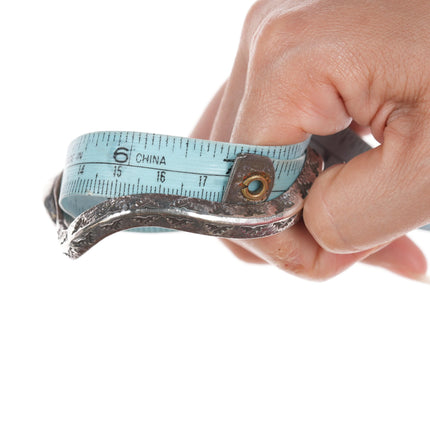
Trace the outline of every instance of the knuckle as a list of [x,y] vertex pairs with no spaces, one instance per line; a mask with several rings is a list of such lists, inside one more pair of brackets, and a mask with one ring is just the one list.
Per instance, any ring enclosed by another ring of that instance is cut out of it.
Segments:
[[[284,272],[304,279],[316,281],[324,281],[334,276],[337,268],[333,265],[321,264],[320,251],[315,247],[304,248],[300,243],[302,241],[305,243],[310,239],[307,232],[301,224],[296,227],[294,227],[286,232],[268,238],[258,239],[257,247],[259,248],[259,255],[263,254],[266,261]],[[307,252],[303,251],[307,248]]]
[[255,32],[253,41],[254,45],[264,49],[272,46],[277,43],[283,48],[287,47],[299,32],[302,27],[302,15],[299,10],[291,10],[281,12],[277,10],[273,10],[261,20]]
[[386,148],[383,147],[384,162],[387,166],[387,170],[391,165],[392,177],[396,176],[399,182],[404,182],[406,188],[412,188],[413,184],[416,185],[425,181],[427,186],[430,178],[424,173],[429,171],[430,163],[430,145],[427,144],[430,134],[430,127],[427,125],[430,114],[424,112],[423,107],[415,108],[398,109],[391,117],[385,130]]
[[267,58],[271,56],[278,50],[282,51],[289,47],[293,46],[297,40],[302,40],[301,34],[307,26],[309,18],[309,14],[306,8],[299,2],[291,1],[282,7],[274,2],[269,0],[259,0],[251,9],[246,19],[247,37],[248,46],[251,53],[259,57]]
[[287,246],[290,244],[284,244],[277,247],[270,253],[269,258],[272,264],[273,264],[280,269],[288,273],[303,277],[308,274],[305,266],[302,260],[299,250],[295,247]]
[[305,279],[313,281],[322,282],[326,281],[337,275],[339,271],[338,267],[332,266],[322,265],[319,257],[319,253],[316,253],[314,261],[310,263],[305,263],[299,252],[291,252],[286,253],[281,250],[278,251],[283,254],[282,257],[275,258],[271,262],[279,269],[289,274]]
[[247,15],[246,15],[243,27],[244,29],[245,35],[249,40],[255,32],[259,26],[261,22],[267,14],[271,2],[273,1],[269,0],[257,0],[251,7],[248,11]]

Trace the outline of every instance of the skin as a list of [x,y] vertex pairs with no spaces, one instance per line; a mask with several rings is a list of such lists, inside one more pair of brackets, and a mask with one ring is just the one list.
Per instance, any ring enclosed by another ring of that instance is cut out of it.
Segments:
[[193,137],[259,145],[287,145],[303,141],[311,134],[330,135],[350,126],[360,133],[371,132],[381,145],[343,165],[333,166],[318,177],[305,202],[302,223],[277,235],[263,239],[225,241],[226,245],[240,258],[253,263],[266,262],[303,277],[320,280],[332,277],[361,260],[410,278],[419,279],[425,275],[427,268],[425,257],[416,245],[403,234],[430,221],[430,135],[430,69],[427,64],[430,53],[430,2],[426,0],[357,0],[351,3],[340,0],[259,0],[250,10],[244,24],[240,44],[231,74],[209,105],[193,132]]

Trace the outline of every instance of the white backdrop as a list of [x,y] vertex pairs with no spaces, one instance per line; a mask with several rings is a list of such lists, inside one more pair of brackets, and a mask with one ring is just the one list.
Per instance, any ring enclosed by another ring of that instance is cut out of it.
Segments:
[[[59,252],[55,230],[41,203],[49,182],[61,169],[69,141],[83,133],[99,130],[132,130],[187,136],[212,95],[229,74],[238,43],[242,22],[252,0],[112,1],[77,0],[73,2],[17,0],[0,5],[1,64],[0,68],[2,232],[2,279],[0,289],[0,429],[7,429],[338,429],[428,429],[430,425],[430,291],[428,285],[405,280],[380,269],[359,265],[325,283],[306,282],[267,266],[252,266],[239,262],[215,239],[182,233],[157,235],[119,234],[103,241],[81,259],[73,262]],[[414,232],[413,236],[430,255],[430,233]]]

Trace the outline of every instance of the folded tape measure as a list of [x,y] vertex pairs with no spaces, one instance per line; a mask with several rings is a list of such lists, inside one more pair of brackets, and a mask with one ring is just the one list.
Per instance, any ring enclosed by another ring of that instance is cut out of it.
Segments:
[[304,199],[315,179],[324,167],[347,161],[372,148],[352,131],[348,129],[331,136],[313,136],[305,142],[287,146],[255,146],[136,132],[94,132],[79,137],[70,144],[64,170],[55,180],[44,204],[57,227],[59,239],[69,257],[77,258],[102,239],[118,231],[131,229],[143,232],[153,232],[172,229],[228,238],[257,238],[272,235],[292,226],[300,219]]

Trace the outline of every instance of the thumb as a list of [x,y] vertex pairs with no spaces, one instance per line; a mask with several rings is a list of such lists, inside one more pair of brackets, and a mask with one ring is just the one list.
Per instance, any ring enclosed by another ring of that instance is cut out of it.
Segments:
[[305,202],[303,217],[307,228],[318,243],[327,250],[338,253],[348,253],[361,251],[390,241],[413,229],[430,222],[430,194],[428,190],[430,183],[430,148],[429,144],[430,130],[425,125],[428,121],[424,112],[415,110],[400,114],[400,110],[391,114],[384,131],[384,140],[382,145],[356,157],[346,164],[334,166],[322,174],[315,182]]

